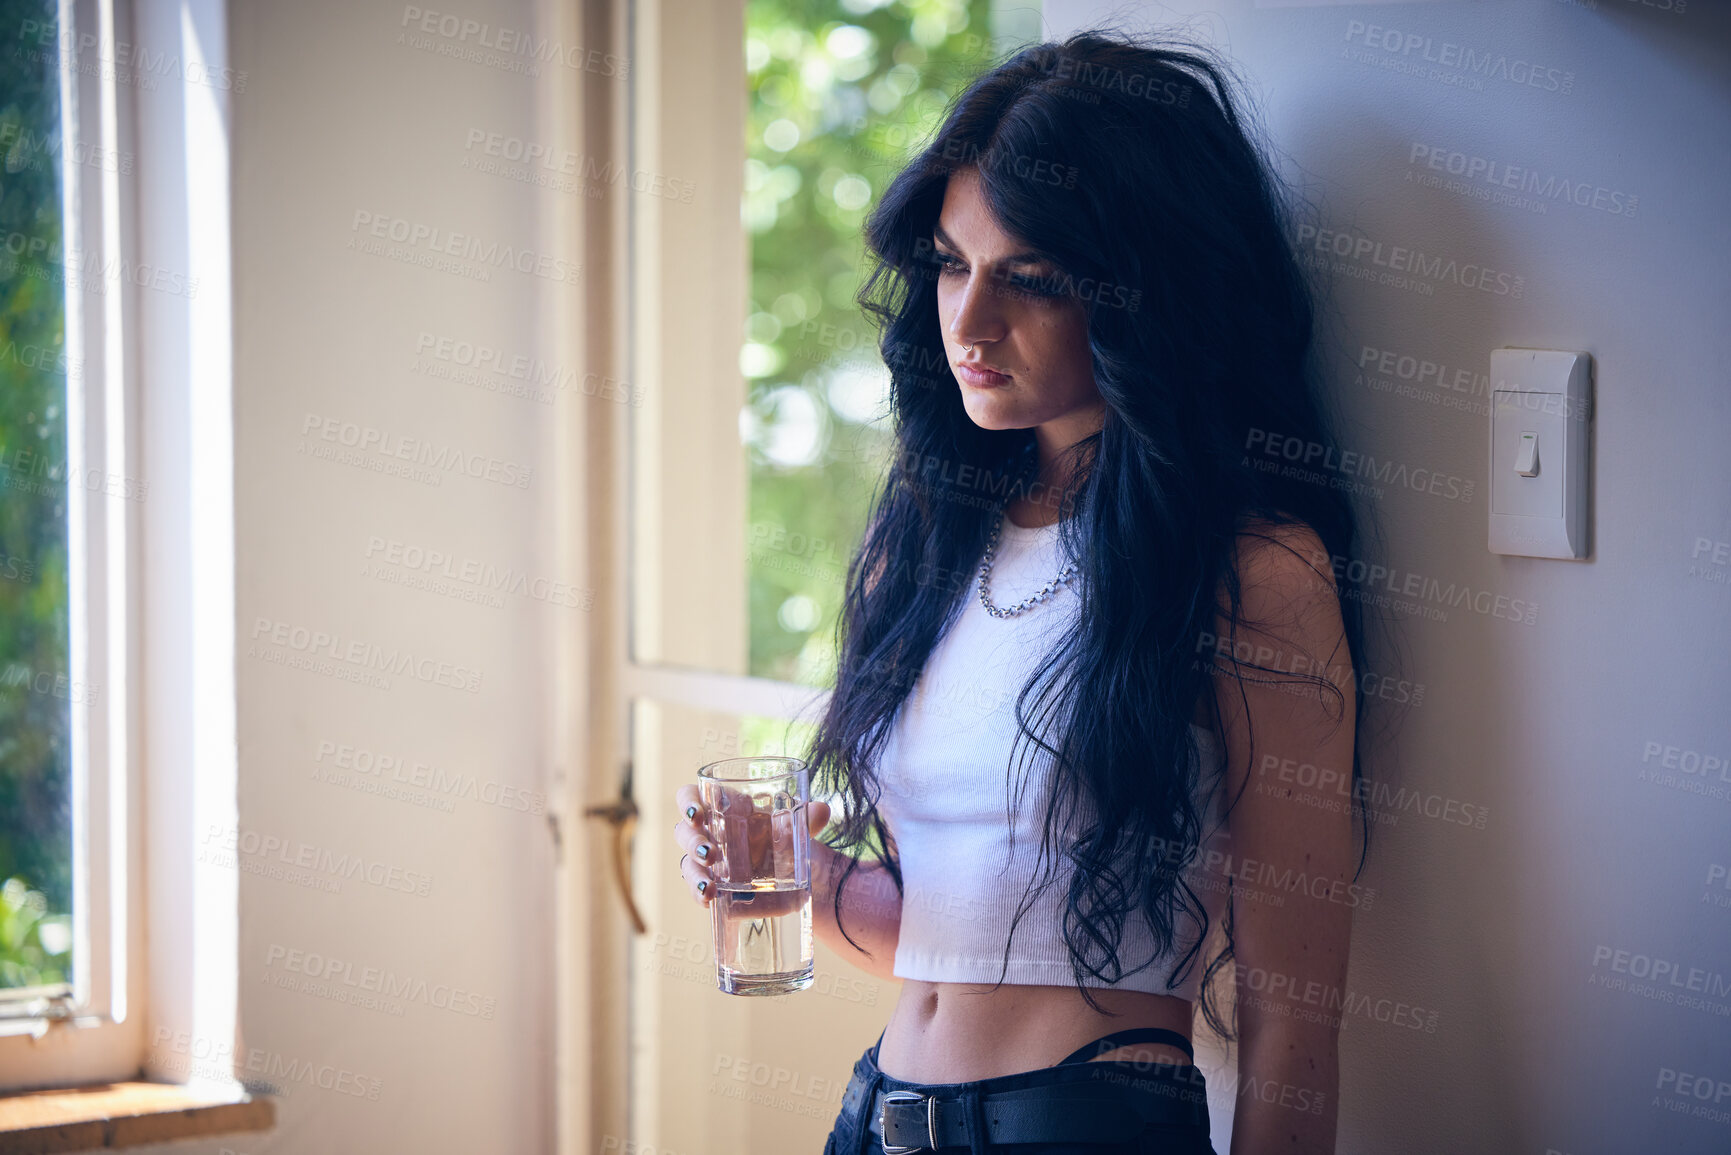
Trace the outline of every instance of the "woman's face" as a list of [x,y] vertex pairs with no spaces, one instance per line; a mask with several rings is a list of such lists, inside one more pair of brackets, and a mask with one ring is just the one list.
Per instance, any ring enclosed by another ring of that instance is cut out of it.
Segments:
[[1071,295],[1040,295],[1040,285],[1059,271],[1029,251],[1030,246],[999,228],[986,203],[976,168],[960,169],[949,178],[934,237],[938,266],[938,312],[947,354],[970,420],[984,429],[1040,428],[1037,435],[1044,449],[1064,448],[1098,428],[1105,409],[1094,382],[1083,303]]

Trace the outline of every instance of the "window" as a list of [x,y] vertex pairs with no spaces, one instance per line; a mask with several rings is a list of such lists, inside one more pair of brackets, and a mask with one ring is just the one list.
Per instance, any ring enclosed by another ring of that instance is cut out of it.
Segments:
[[[41,1085],[129,1075],[138,1071],[139,1018],[128,1009],[141,988],[128,881],[135,793],[126,679],[132,640],[130,552],[145,495],[130,448],[129,377],[119,338],[131,321],[133,284],[118,225],[133,166],[121,142],[128,93],[95,63],[113,60],[114,18],[94,3],[57,5],[43,0],[0,0],[6,104],[0,111],[5,167],[0,203],[6,246],[0,265],[0,301],[6,329],[0,367],[0,687],[0,879],[0,925],[0,1086]],[[91,31],[97,42],[79,46],[77,31]]]
[[[0,1016],[17,1016],[70,995],[73,975],[73,838],[70,718],[95,704],[90,686],[74,696],[69,625],[66,299],[60,256],[65,246],[61,167],[65,143],[57,55],[35,51],[0,53],[0,181],[0,413],[0,1001]],[[54,23],[56,6],[48,0],[0,0],[0,27],[10,31]]]
[[[228,287],[226,104],[234,79],[225,67],[221,0],[139,8],[124,0],[0,0],[1,85],[0,306],[0,682],[0,880],[16,876],[0,916],[31,927],[5,948],[28,958],[0,988],[0,1089],[72,1085],[148,1076],[170,1082],[223,1074],[218,1063],[188,1071],[172,1051],[146,1045],[146,997],[152,1031],[231,1046],[235,1032],[237,916],[233,872],[198,871],[194,829],[234,824],[232,494]],[[32,563],[29,582],[9,578],[7,556]]]
[[931,133],[945,104],[982,68],[1040,33],[1037,7],[975,0],[744,0],[696,7],[632,0],[624,6],[631,74],[628,169],[650,187],[691,189],[690,198],[639,194],[628,203],[626,377],[645,399],[622,416],[625,540],[622,586],[629,592],[628,642],[616,668],[597,679],[603,718],[623,717],[619,760],[629,767],[619,803],[590,811],[613,820],[638,813],[627,884],[648,929],[625,946],[626,1093],[598,1113],[596,1142],[680,1151],[716,1147],[817,1148],[835,1115],[843,1072],[880,1021],[894,988],[819,948],[813,989],[765,1007],[716,995],[709,917],[686,893],[667,815],[674,791],[705,763],[741,753],[802,752],[833,668],[832,631],[846,569],[890,449],[881,414],[886,376],[873,336],[852,304],[861,271],[860,224],[901,160]]

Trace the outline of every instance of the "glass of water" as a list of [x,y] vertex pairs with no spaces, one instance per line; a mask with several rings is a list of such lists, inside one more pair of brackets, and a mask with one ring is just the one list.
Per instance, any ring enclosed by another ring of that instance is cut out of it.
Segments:
[[711,906],[718,988],[725,993],[741,995],[777,995],[808,988],[814,979],[814,958],[808,814],[809,769],[801,759],[786,757],[729,758],[700,768],[699,789],[717,859],[713,869],[716,891]]

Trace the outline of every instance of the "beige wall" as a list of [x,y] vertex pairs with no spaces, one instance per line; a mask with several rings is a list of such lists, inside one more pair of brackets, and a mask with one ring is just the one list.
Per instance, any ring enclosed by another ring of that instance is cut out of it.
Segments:
[[[240,763],[241,1023],[252,1075],[283,1088],[277,1132],[187,1147],[203,1152],[551,1151],[555,1116],[554,736],[559,712],[582,708],[556,699],[559,649],[585,628],[587,587],[549,528],[561,514],[558,439],[607,401],[584,396],[577,353],[547,318],[578,310],[579,254],[564,238],[581,197],[488,173],[487,133],[563,150],[575,147],[548,108],[574,88],[577,71],[543,63],[534,77],[507,66],[523,58],[477,43],[502,28],[534,32],[545,15],[519,0],[471,0],[460,15],[490,26],[488,34],[423,28],[404,5],[242,2],[231,6],[231,65],[247,79],[232,100]],[[546,398],[513,396],[507,367],[519,357],[564,379]],[[471,344],[500,351],[495,363],[465,366]],[[368,671],[366,656],[413,661],[410,669]],[[225,832],[198,832],[218,854]]]

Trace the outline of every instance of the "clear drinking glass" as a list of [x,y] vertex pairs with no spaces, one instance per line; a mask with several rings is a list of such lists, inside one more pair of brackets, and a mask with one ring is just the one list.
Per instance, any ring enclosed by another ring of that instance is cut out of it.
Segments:
[[713,872],[716,891],[711,906],[718,988],[725,993],[741,995],[777,995],[808,988],[814,979],[814,957],[808,814],[809,769],[801,759],[786,757],[727,758],[699,769],[699,790],[717,856]]

